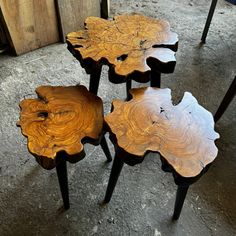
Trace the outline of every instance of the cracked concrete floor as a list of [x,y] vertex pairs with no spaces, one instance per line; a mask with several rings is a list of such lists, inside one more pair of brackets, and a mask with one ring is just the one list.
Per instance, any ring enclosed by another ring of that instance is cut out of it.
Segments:
[[[19,114],[18,104],[21,99],[34,96],[34,90],[37,86],[45,84],[56,85],[73,85],[79,83],[88,86],[88,77],[79,64],[66,49],[66,45],[60,44],[55,44],[18,57],[14,57],[7,55],[0,55],[0,129],[0,235],[123,235],[148,235],[161,236],[169,235],[190,236],[220,235],[229,236],[236,235],[236,170],[236,119],[235,115],[236,101],[234,100],[216,126],[216,130],[220,133],[221,137],[217,142],[219,153],[217,158],[206,175],[190,188],[180,219],[177,223],[172,223],[171,219],[174,203],[176,187],[170,174],[161,172],[158,155],[148,155],[143,163],[134,167],[125,166],[122,172],[112,199],[109,205],[104,208],[100,207],[99,203],[103,199],[111,167],[111,164],[105,164],[105,158],[100,147],[86,145],[87,157],[79,163],[72,165],[68,164],[71,209],[65,212],[58,211],[62,204],[55,170],[47,171],[38,166],[33,157],[27,153],[26,140],[15,125]],[[177,60],[176,71],[172,74],[162,76],[162,87],[170,87],[175,101],[179,100],[185,91],[190,91],[205,108],[214,113],[228,88],[236,72],[235,64],[236,60],[236,7],[222,0],[219,1],[208,36],[206,45],[199,47],[200,38],[210,4],[208,0],[166,0],[126,0],[111,0],[111,15],[132,12],[139,12],[148,16],[165,19],[169,21],[173,30],[179,34],[179,49],[176,56]],[[110,103],[113,98],[125,98],[125,85],[115,85],[108,82],[105,66],[102,74],[101,85],[98,94],[103,98],[106,113],[110,108]],[[143,86],[138,83],[134,86]]]

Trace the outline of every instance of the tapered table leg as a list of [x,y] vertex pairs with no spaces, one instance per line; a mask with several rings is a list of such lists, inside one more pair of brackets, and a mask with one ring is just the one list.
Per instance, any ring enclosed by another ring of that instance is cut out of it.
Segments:
[[108,203],[110,200],[118,179],[124,163],[116,154],[115,156],[111,172],[108,185],[107,188],[105,197],[103,203]]
[[222,101],[219,107],[214,116],[214,121],[217,122],[223,114],[234,97],[236,93],[236,77],[235,77],[229,88]]
[[67,173],[67,169],[66,162],[67,161],[63,160],[59,162],[59,163],[56,167],[58,179],[60,187],[61,193],[63,200],[65,210],[70,208],[69,197],[68,180]]
[[161,74],[159,72],[152,70],[151,71],[151,81],[150,83],[151,87],[156,87],[160,88],[161,84]]
[[103,136],[101,140],[101,143],[100,144],[102,148],[104,153],[105,153],[107,160],[107,162],[111,162],[112,161],[112,157],[109,150],[107,142],[105,138],[105,136]]
[[[96,95],[97,95],[98,91],[100,78],[101,74],[102,66],[97,66],[94,70],[94,71],[90,76],[90,78],[89,91]],[[112,159],[105,137],[102,137],[101,142],[100,144],[106,156],[108,162],[112,161]]]
[[100,2],[101,8],[101,18],[108,19],[109,15],[110,7],[110,0],[102,0],[100,1],[101,3]]
[[132,97],[130,93],[129,92],[129,91],[132,87],[132,80],[130,79],[131,80],[127,80],[126,83],[126,101],[132,100],[131,99]]
[[208,32],[211,22],[216,6],[217,2],[217,0],[212,0],[210,8],[207,19],[205,25],[201,39],[202,43],[205,43],[206,41],[206,39]]
[[184,202],[189,186],[190,185],[179,185],[177,191],[175,203],[174,213],[173,216],[173,220],[178,220],[179,217],[183,206]]
[[92,74],[90,74],[90,80],[89,87],[89,91],[96,95],[97,95],[99,86],[100,79],[102,67],[101,65],[97,65]]

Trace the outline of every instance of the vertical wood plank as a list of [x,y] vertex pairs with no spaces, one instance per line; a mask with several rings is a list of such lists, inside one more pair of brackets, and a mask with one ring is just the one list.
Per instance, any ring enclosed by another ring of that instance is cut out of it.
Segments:
[[83,28],[85,19],[89,16],[100,16],[100,0],[56,0],[57,4],[59,18],[61,35],[61,39],[64,43],[65,41],[65,36],[70,32],[78,30]]
[[15,51],[17,55],[27,52],[46,45],[59,41],[59,35],[58,31],[56,11],[55,7],[54,0],[0,0],[0,5],[5,24],[8,31],[9,36],[9,40]]

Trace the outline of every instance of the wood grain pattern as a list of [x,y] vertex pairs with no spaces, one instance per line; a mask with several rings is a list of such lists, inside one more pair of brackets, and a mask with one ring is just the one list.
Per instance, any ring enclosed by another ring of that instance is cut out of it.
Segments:
[[9,40],[11,44],[17,55],[30,51],[49,44],[54,43],[59,41],[59,36],[58,32],[56,12],[54,2],[54,0],[4,0],[0,0],[1,9],[3,16],[10,38]]
[[61,32],[62,33],[61,38],[62,41],[65,42],[65,38],[66,36],[69,32],[78,30],[83,29],[85,19],[89,16],[100,16],[100,0],[56,0],[57,5],[58,9]]
[[88,67],[91,67],[91,63],[96,64],[102,63],[109,65],[109,78],[112,82],[117,83],[124,82],[125,78],[123,78],[135,73],[135,75],[133,79],[139,82],[143,82],[149,80],[150,69],[156,70],[162,73],[172,73],[176,64],[175,53],[177,50],[178,39],[177,34],[170,31],[170,27],[168,22],[151,18],[141,15],[134,14],[136,15],[122,15],[114,17],[114,20],[107,20],[96,17],[88,17],[85,22],[85,30],[68,33],[67,38],[68,48],[76,58],[78,58],[82,66],[89,72]]
[[193,177],[198,175],[206,165],[212,162],[216,157],[218,150],[214,143],[215,139],[219,138],[219,134],[214,131],[214,122],[212,114],[198,104],[197,100],[189,93],[185,92],[183,99],[178,105],[173,105],[171,99],[171,91],[168,89],[160,89],[150,88],[131,89],[131,93],[133,97],[132,101],[126,102],[115,100],[113,102],[114,111],[105,117],[105,120],[110,129],[111,133],[115,135],[118,147],[124,152],[120,154],[125,156],[125,152],[137,159],[143,159],[146,153],[150,151],[155,152],[159,152],[174,169],[180,175],[184,177]]
[[44,168],[49,169],[55,167],[57,154],[60,152],[66,152],[68,155],[68,161],[75,162],[83,158],[85,154],[83,148],[83,143],[89,139],[95,141],[99,139],[102,132],[103,124],[103,107],[102,100],[95,95],[91,94],[84,86],[57,87],[47,86],[42,86],[36,89],[39,99],[29,99],[23,100],[20,104],[21,109],[20,118],[18,124],[21,128],[22,132],[28,139],[28,150],[35,156],[37,160]]

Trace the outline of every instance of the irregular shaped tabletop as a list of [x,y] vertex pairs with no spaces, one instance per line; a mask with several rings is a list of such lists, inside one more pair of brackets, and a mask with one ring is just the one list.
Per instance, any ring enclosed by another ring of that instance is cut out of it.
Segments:
[[84,157],[83,140],[85,138],[89,138],[92,140],[97,140],[102,132],[103,122],[103,107],[102,100],[88,91],[84,86],[57,87],[47,86],[42,86],[36,89],[39,99],[25,99],[20,104],[21,109],[20,118],[18,125],[21,126],[22,133],[28,138],[28,150],[35,156],[37,160],[45,169],[50,169],[56,166],[56,157],[59,152],[64,151],[68,154],[68,161],[75,162]]
[[[114,17],[114,20],[107,20],[96,17],[88,17],[85,22],[85,29],[77,32],[72,32],[67,35],[67,40],[68,48],[76,58],[78,58],[82,66],[87,70],[90,65],[91,67],[91,62],[108,64],[110,68],[110,73],[123,77],[135,73],[143,74],[147,72],[150,72],[151,68],[160,72],[167,73],[172,73],[176,64],[175,53],[177,50],[178,39],[177,34],[170,31],[170,27],[168,22],[151,18],[141,15],[121,15]],[[118,83],[123,81],[112,81]]]
[[114,110],[104,118],[112,133],[116,138],[118,147],[122,148],[126,152],[133,155],[138,158],[143,158],[148,151],[159,152],[174,169],[179,174],[184,177],[193,177],[198,175],[206,165],[212,162],[217,155],[218,150],[214,143],[215,139],[219,138],[219,134],[214,131],[214,123],[212,114],[198,104],[197,100],[189,93],[185,92],[183,99],[178,105],[173,105],[171,99],[171,91],[168,89],[146,88],[141,88],[137,89],[132,89],[131,92],[133,98],[130,102],[125,102],[118,100],[113,101]]

